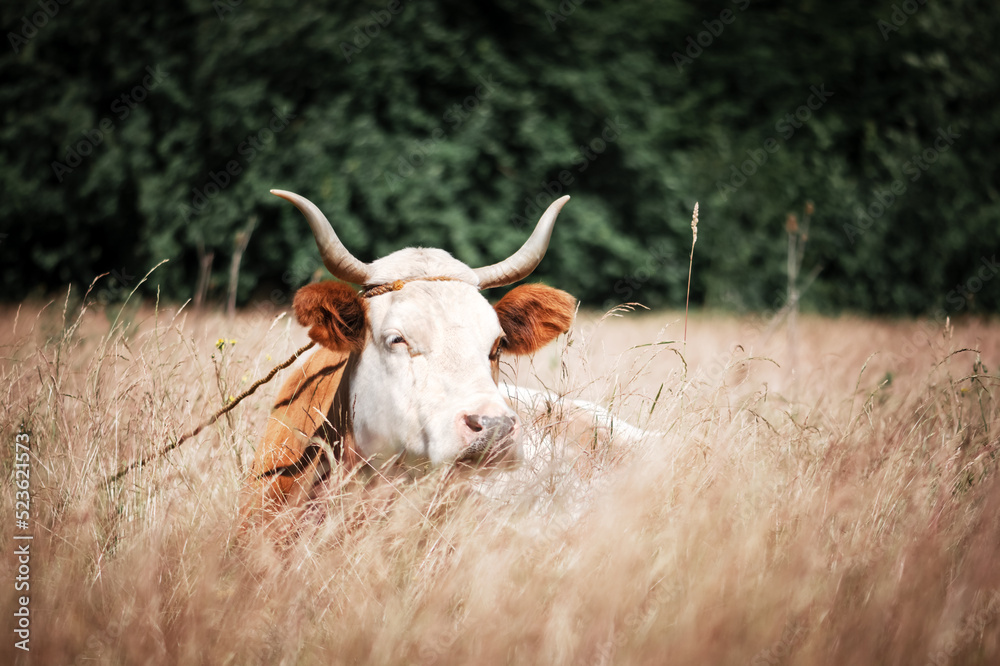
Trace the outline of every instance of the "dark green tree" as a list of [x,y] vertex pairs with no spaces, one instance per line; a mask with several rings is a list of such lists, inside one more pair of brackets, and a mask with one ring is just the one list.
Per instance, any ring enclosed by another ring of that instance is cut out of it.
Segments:
[[995,310],[1000,291],[993,260],[1000,238],[996,144],[1000,127],[996,95],[1000,54],[991,41],[1000,28],[1000,8],[984,1],[851,3],[726,1],[605,3],[505,0],[481,5],[453,2],[298,3],[282,0],[34,2],[0,6],[9,48],[0,55],[0,236],[0,275],[7,300],[46,292],[108,272],[124,286],[165,258],[153,281],[167,298],[186,299],[194,292],[201,250],[215,252],[214,284],[224,285],[236,235],[253,216],[257,222],[241,271],[241,302],[265,297],[281,302],[322,267],[306,227],[295,209],[267,194],[272,187],[296,190],[321,206],[354,253],[367,260],[407,245],[440,246],[473,265],[493,262],[517,248],[544,206],[561,193],[573,194],[537,278],[569,290],[594,307],[627,300],[674,307],[683,303],[691,207],[700,200],[702,217],[691,298],[711,306],[754,310],[779,306],[784,290],[784,217],[811,199],[816,205],[804,269],[823,267],[804,299],[811,308],[903,313]]

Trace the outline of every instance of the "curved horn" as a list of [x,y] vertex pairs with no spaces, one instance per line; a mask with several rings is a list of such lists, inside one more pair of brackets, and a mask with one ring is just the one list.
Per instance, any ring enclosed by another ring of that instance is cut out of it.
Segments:
[[290,202],[298,208],[306,218],[312,230],[324,264],[329,271],[338,279],[358,285],[366,285],[370,272],[369,266],[352,255],[339,239],[325,215],[321,212],[317,206],[304,197],[288,191],[272,189],[271,193]]
[[519,250],[507,259],[492,265],[475,269],[475,273],[479,279],[479,288],[484,289],[512,284],[529,275],[538,265],[546,252],[554,225],[560,211],[571,196],[566,195],[553,202],[544,212],[531,235]]

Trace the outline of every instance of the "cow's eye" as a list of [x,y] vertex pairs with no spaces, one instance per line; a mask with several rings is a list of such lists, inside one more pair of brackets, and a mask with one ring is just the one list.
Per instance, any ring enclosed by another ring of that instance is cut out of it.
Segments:
[[391,334],[386,338],[387,346],[392,347],[396,345],[405,345],[406,341],[401,335],[397,334]]

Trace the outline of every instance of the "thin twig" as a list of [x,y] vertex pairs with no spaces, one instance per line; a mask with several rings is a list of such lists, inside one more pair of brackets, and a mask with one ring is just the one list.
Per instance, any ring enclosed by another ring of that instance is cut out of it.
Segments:
[[216,422],[219,418],[233,409],[243,400],[251,395],[261,386],[271,381],[277,372],[290,366],[304,353],[314,346],[316,342],[311,342],[298,350],[288,359],[275,367],[263,378],[257,381],[231,402],[217,411],[207,420],[188,433],[183,435],[175,441],[167,444],[153,454],[145,456],[126,465],[113,475],[107,478],[105,483],[110,484],[119,480],[137,466],[142,466],[165,455],[182,444],[186,440],[196,436],[205,428]]
[[248,246],[251,235],[255,227],[257,219],[257,215],[251,215],[247,225],[245,229],[236,235],[235,244],[235,248],[231,263],[230,272],[229,294],[227,308],[227,315],[231,320],[235,315],[236,300],[238,288],[238,278],[242,257]]
[[786,219],[787,251],[787,300],[789,305],[787,334],[792,376],[794,381],[796,376],[797,362],[797,318],[799,309],[798,304],[799,299],[797,282],[798,278],[800,232],[798,217],[793,213],[789,213]]

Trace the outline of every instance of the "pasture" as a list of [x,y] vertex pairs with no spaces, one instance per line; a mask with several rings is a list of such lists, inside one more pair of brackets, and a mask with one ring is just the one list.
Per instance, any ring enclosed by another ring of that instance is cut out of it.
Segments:
[[[321,508],[277,547],[237,534],[238,492],[282,374],[194,439],[112,484],[104,481],[122,465],[188,431],[308,341],[304,329],[278,311],[243,312],[235,319],[150,304],[121,312],[71,301],[0,310],[0,458],[6,478],[15,479],[15,442],[21,422],[30,430],[30,591],[16,593],[15,484],[2,487],[3,614],[9,627],[22,595],[30,594],[30,660],[36,664],[989,664],[1000,661],[1000,484],[998,480],[1000,322],[966,319],[950,322],[800,316],[795,331],[757,317],[693,313],[684,347],[682,312],[580,313],[573,331],[531,358],[503,365],[506,380],[598,404],[649,434],[629,439],[615,429],[586,427],[587,414],[559,401],[522,415],[538,449],[531,471],[495,478],[456,479],[445,472],[365,491],[343,478]],[[6,630],[0,662],[29,663]]]

